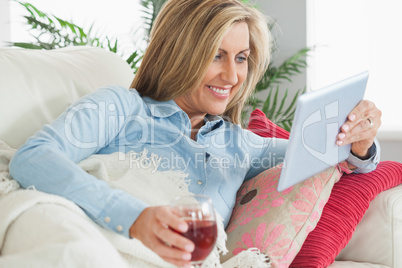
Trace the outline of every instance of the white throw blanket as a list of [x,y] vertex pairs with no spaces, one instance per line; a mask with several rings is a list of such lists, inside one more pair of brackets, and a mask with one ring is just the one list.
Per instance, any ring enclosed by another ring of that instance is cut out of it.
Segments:
[[[173,267],[136,239],[129,239],[101,227],[92,221],[77,205],[62,197],[44,193],[33,189],[22,190],[16,181],[12,180],[8,172],[8,163],[16,151],[0,140],[0,267],[73,267],[79,259],[80,267],[111,267],[169,267]],[[187,187],[186,174],[179,171],[157,171],[158,159],[157,155],[148,156],[146,150],[140,154],[132,152],[127,154],[117,153],[106,155],[93,155],[79,164],[82,168],[99,179],[106,181],[111,187],[122,189],[134,196],[146,202],[150,205],[166,205],[173,197],[190,194]],[[41,222],[41,214],[44,209],[52,210],[51,206],[57,206],[52,215],[59,223],[73,221],[73,224],[64,224],[61,228],[68,228],[63,233],[63,239],[69,240],[69,233],[73,241],[79,235],[80,246],[84,247],[86,242],[88,247],[98,247],[92,250],[100,255],[104,254],[108,255],[111,263],[97,263],[96,257],[92,258],[86,255],[78,254],[79,250],[69,250],[67,242],[60,251],[51,239],[38,245],[42,233],[50,232],[52,223]],[[225,243],[226,239],[222,218],[218,214],[218,237],[216,245],[212,253],[202,267],[270,267],[266,257],[253,249],[243,252],[224,263],[220,265],[219,254],[227,251]],[[43,254],[30,247],[47,249],[47,254]],[[32,232],[21,234],[15,228],[32,230]],[[13,252],[9,256],[6,252]],[[34,222],[40,222],[34,226]],[[117,254],[112,252],[116,250]]]

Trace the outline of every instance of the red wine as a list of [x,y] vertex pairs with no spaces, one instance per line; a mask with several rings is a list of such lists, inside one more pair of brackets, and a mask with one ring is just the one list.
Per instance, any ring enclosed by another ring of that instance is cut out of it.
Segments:
[[195,248],[192,253],[192,257],[191,261],[201,261],[205,259],[212,251],[216,241],[217,237],[217,226],[215,221],[201,220],[197,220],[193,221],[189,219],[187,222],[189,226],[188,232],[183,233],[179,233],[181,234],[190,240],[194,242]]

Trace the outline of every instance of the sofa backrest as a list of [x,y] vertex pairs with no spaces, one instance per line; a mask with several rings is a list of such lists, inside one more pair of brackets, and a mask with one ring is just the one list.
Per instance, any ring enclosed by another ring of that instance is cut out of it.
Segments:
[[118,55],[100,48],[88,47],[70,47],[56,50],[31,50],[15,48],[0,48],[0,138],[13,148],[17,148],[24,143],[26,139],[40,129],[43,125],[52,121],[59,115],[71,104],[82,96],[102,86],[113,84],[129,87],[134,76],[130,66]]

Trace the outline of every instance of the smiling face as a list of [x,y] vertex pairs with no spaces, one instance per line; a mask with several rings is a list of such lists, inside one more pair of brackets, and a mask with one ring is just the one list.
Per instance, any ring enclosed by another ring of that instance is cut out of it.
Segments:
[[213,61],[210,65],[203,80],[196,90],[174,100],[180,108],[187,113],[190,119],[195,121],[202,120],[206,114],[217,115],[224,113],[229,102],[237,92],[246,78],[248,69],[247,59],[250,53],[249,44],[249,30],[246,22],[239,22],[232,25],[224,36],[221,44]]

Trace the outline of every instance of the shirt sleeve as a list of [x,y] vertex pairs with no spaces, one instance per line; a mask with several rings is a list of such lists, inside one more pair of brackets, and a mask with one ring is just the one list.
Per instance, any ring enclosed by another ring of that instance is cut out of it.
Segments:
[[[32,186],[41,191],[62,196],[72,201],[82,208],[90,218],[102,226],[125,236],[129,238],[129,229],[139,215],[148,205],[121,190],[112,188],[105,182],[100,180],[84,171],[77,163],[98,151],[109,143],[114,137],[110,133],[118,133],[119,129],[109,132],[107,119],[111,116],[122,119],[130,113],[133,106],[133,93],[126,89],[120,88],[101,89],[86,96],[70,107],[58,118],[52,123],[45,126],[25,143],[16,153],[10,163],[10,174],[24,188]],[[120,121],[117,128],[123,126]]]
[[377,139],[375,139],[373,144],[369,149],[369,153],[370,157],[367,159],[363,160],[357,157],[351,153],[350,154],[347,160],[349,163],[357,167],[357,169],[353,172],[356,173],[367,173],[372,171],[376,169],[377,166],[380,161],[380,145]]

